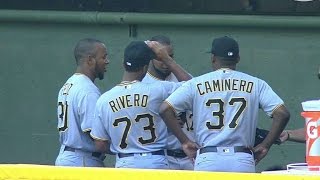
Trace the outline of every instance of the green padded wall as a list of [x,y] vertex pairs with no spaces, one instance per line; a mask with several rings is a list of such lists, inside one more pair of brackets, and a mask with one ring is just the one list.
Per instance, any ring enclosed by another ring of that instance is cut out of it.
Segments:
[[[58,133],[56,129],[56,100],[57,92],[64,82],[75,71],[75,62],[73,58],[73,47],[79,38],[90,37],[97,38],[105,42],[109,53],[110,65],[103,81],[96,81],[102,92],[109,89],[121,80],[122,72],[121,64],[124,47],[132,40],[144,40],[154,35],[161,34],[167,35],[172,39],[175,49],[175,59],[194,76],[211,71],[210,54],[205,53],[210,49],[212,39],[217,36],[230,35],[239,41],[241,59],[238,69],[245,72],[266,80],[284,100],[291,113],[291,120],[288,125],[288,129],[303,127],[304,122],[300,115],[301,109],[300,103],[305,100],[318,98],[320,83],[317,77],[320,53],[320,35],[318,29],[302,29],[268,28],[218,26],[194,26],[154,25],[138,24],[136,37],[129,36],[129,26],[124,24],[73,24],[49,22],[45,23],[39,23],[11,21],[0,21],[0,53],[1,57],[0,66],[0,112],[1,116],[0,139],[2,143],[0,151],[0,163],[24,163],[53,164],[59,149],[58,138]],[[295,162],[303,162],[305,154],[305,144],[286,143],[280,146],[274,145],[267,156],[258,166],[258,172],[274,165],[284,165]],[[270,128],[271,122],[262,112],[259,121],[259,127]],[[114,157],[110,156],[106,160],[106,164],[111,167],[114,163]]]

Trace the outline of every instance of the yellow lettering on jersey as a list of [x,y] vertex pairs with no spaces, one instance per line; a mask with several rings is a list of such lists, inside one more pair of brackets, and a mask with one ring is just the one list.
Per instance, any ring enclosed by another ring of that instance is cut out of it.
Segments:
[[253,82],[248,82],[248,84],[246,90],[247,93],[251,93],[252,91],[253,86]]
[[234,91],[238,91],[238,83],[236,83],[240,80],[234,79],[233,78],[232,90]]
[[147,95],[143,95],[142,97],[141,104],[142,107],[146,107],[148,103],[148,96]]
[[131,95],[126,95],[126,100],[127,104],[126,102],[127,107],[132,107],[132,103],[131,105],[130,100]]
[[206,93],[211,92],[212,92],[212,90],[210,86],[209,82],[205,82],[205,88],[206,88],[205,92],[208,92]]
[[69,91],[71,88],[73,84],[71,83],[66,83],[63,87],[63,91],[62,89],[63,95],[68,95]]
[[203,94],[219,91],[239,91],[249,93],[251,93],[254,85],[254,83],[252,82],[241,79],[224,79],[222,80],[218,80],[206,81],[203,83],[198,83],[197,86],[196,84],[199,95],[205,95]]
[[231,85],[231,79],[227,79],[223,80],[225,81],[225,91],[230,91]]
[[109,101],[109,104],[113,112],[119,111],[118,110],[115,105],[114,101]]
[[126,105],[126,97],[125,96],[121,96],[118,98],[121,104],[119,105],[121,105],[120,108],[121,110],[121,107],[125,107]]
[[[213,91],[220,91],[220,85],[219,85],[219,80],[217,80],[216,81],[214,80],[212,81],[212,86],[214,90]],[[213,92],[211,91],[211,92]],[[207,93],[208,93],[208,92]]]
[[134,94],[134,106],[140,106],[139,100],[140,98],[139,94]]
[[245,91],[245,89],[246,81],[242,80],[241,79],[240,84],[239,91]]
[[198,91],[200,95],[206,94],[204,93],[206,92],[201,91],[200,85],[201,87],[202,85],[202,83],[198,83],[197,86]]
[[109,104],[113,112],[116,112],[120,110],[125,108],[129,108],[133,106],[137,107],[138,106],[142,107],[146,107],[148,103],[148,96],[146,95],[142,95],[142,98],[140,94],[135,94],[132,96],[133,95],[128,95],[120,96],[113,100],[109,101]]
[[117,104],[119,111],[121,108],[118,98],[116,99],[114,100],[116,100],[116,104]]

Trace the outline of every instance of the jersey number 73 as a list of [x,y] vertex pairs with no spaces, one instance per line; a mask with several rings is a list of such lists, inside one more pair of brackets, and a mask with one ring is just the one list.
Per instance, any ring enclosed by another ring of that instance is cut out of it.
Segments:
[[[147,119],[149,123],[148,126],[143,127],[143,130],[148,131],[150,132],[151,138],[147,139],[143,139],[143,137],[139,137],[138,140],[139,143],[144,144],[153,143],[156,139],[156,135],[154,125],[153,116],[149,114],[140,114],[142,115],[137,115],[133,122],[136,123],[140,122],[140,120],[145,119]],[[120,144],[120,148],[123,149],[127,147],[127,145],[128,145],[126,141],[132,124],[130,119],[127,117],[123,117],[121,118],[115,119],[113,126],[116,127],[120,124],[118,123],[126,123],[125,129],[124,129]]]

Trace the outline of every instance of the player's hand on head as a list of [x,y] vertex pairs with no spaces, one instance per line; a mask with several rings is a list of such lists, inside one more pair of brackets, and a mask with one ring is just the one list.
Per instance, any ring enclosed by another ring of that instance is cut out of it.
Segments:
[[182,148],[186,155],[192,160],[196,158],[196,154],[198,149],[200,148],[199,145],[194,142],[190,141],[186,141],[188,142],[182,143]]
[[157,60],[162,61],[172,60],[167,51],[165,46],[156,41],[145,41],[146,44],[153,50],[157,57]]
[[255,147],[253,149],[254,157],[256,165],[257,164],[266,156],[269,150],[269,148],[268,148],[262,144],[260,144]]

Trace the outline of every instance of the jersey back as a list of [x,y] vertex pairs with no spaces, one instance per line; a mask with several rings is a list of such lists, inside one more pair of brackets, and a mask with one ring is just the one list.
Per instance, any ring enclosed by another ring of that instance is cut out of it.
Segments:
[[266,112],[267,115],[272,116],[272,112],[284,103],[276,93],[275,93],[267,83],[260,79],[241,72],[236,71],[229,69],[220,69],[192,79],[184,84],[171,95],[167,100],[175,109],[178,113],[190,108],[193,112],[194,129],[197,143],[201,146],[254,146],[255,129],[257,125],[259,108]]
[[95,120],[91,134],[92,138],[111,141],[110,150],[115,153],[140,153],[160,150],[165,148],[167,134],[166,125],[160,117],[158,113],[160,105],[180,84],[167,82],[150,84],[144,83],[138,81],[124,82],[116,86],[102,95],[97,102],[95,114]]
[[94,108],[97,100],[100,95],[100,91],[88,77],[82,74],[75,74],[69,78],[60,90],[58,96],[57,109],[58,123],[57,127],[59,132],[59,140],[61,144],[74,148],[93,152],[95,148],[94,144],[87,132],[91,130],[91,124],[94,119]]

